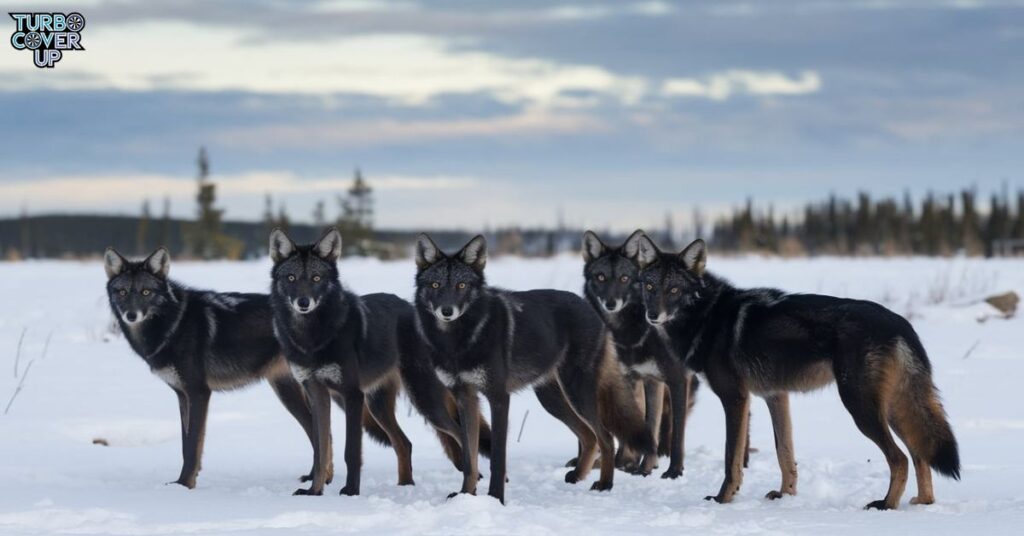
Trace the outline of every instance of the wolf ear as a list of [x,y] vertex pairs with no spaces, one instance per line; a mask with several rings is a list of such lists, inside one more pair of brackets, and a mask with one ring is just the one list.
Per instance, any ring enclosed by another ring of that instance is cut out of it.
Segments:
[[338,230],[332,227],[324,233],[324,235],[318,240],[314,246],[314,250],[318,256],[325,260],[332,262],[336,262],[341,256],[342,244],[342,238]]
[[166,248],[160,247],[146,258],[143,262],[144,267],[152,274],[162,279],[166,279],[169,272],[170,256]]
[[703,276],[705,269],[707,256],[706,251],[706,243],[701,239],[696,239],[678,255],[686,268],[699,276]]
[[586,262],[590,262],[599,257],[606,252],[607,248],[595,233],[589,230],[583,234],[582,249],[583,257]]
[[641,237],[646,236],[643,230],[638,229],[631,234],[623,244],[622,249],[623,254],[628,258],[636,260],[639,254],[639,244]]
[[105,250],[104,257],[104,266],[107,277],[111,279],[123,272],[127,262],[113,247],[109,247]]
[[646,234],[641,234],[637,239],[637,254],[635,258],[641,270],[644,269],[657,261],[660,252],[657,247]]
[[486,246],[486,239],[481,235],[477,235],[464,246],[457,256],[461,261],[469,265],[477,271],[482,272],[486,264],[487,257]]
[[440,249],[427,234],[421,233],[417,239],[416,250],[416,263],[419,270],[424,270],[439,260],[442,256]]
[[269,239],[269,252],[272,259],[275,263],[282,261],[294,253],[296,249],[294,242],[289,238],[285,232],[276,227],[272,232]]

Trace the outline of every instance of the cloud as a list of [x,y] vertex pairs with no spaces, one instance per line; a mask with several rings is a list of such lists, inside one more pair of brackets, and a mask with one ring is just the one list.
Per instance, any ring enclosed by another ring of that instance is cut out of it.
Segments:
[[540,18],[555,21],[593,20],[621,16],[640,16],[657,17],[672,13],[676,10],[671,4],[661,1],[649,1],[633,3],[621,3],[602,5],[580,5],[576,4],[560,5],[545,9],[540,12]]
[[535,110],[512,115],[477,118],[458,118],[431,120],[415,120],[381,119],[325,123],[321,121],[301,124],[290,123],[251,127],[226,129],[216,135],[216,140],[224,146],[270,148],[295,147],[309,148],[330,147],[355,147],[432,142],[451,139],[469,139],[483,137],[509,137],[565,133],[600,132],[608,128],[602,121],[586,115],[562,113],[556,114]]
[[354,13],[377,12],[385,13],[400,12],[418,11],[420,6],[414,2],[400,1],[370,0],[321,0],[309,6],[308,11],[315,13]]
[[[179,207],[193,207],[196,184],[192,177],[158,174],[97,174],[49,176],[13,182],[0,182],[0,212],[12,214],[26,207],[32,213],[43,211],[81,211],[124,210],[126,206],[138,206],[146,199],[156,200],[166,197]],[[289,172],[273,171],[258,171],[212,177],[217,186],[218,204],[239,207],[256,207],[267,193],[272,193],[276,198],[298,196],[310,202],[315,198],[331,198],[349,187],[350,177],[303,178]],[[376,191],[421,195],[425,192],[472,189],[478,186],[479,179],[465,176],[419,176],[386,174],[372,177],[371,185]],[[241,211],[242,218],[254,219],[258,213],[254,209]],[[178,215],[191,215],[190,211]],[[233,217],[239,218],[238,210]]]
[[814,71],[802,71],[798,77],[791,78],[783,73],[768,71],[730,70],[699,78],[672,78],[664,81],[661,87],[661,95],[668,97],[680,97],[703,98],[719,101],[725,100],[736,94],[742,94],[758,96],[789,96],[815,93],[821,90],[822,82],[820,75]]
[[440,95],[486,93],[504,103],[548,107],[575,104],[574,93],[594,94],[625,104],[637,101],[647,88],[642,77],[621,76],[595,65],[573,64],[533,58],[513,58],[493,53],[464,49],[468,43],[432,36],[408,34],[379,34],[336,37],[322,41],[262,41],[257,34],[229,27],[206,28],[167,22],[131,25],[101,26],[82,38],[87,51],[65,56],[58,69],[42,71],[33,67],[28,53],[0,54],[0,90],[17,91],[28,87],[62,90],[114,89],[132,91],[179,90],[214,91],[236,90],[275,94],[329,94],[346,93],[381,97],[400,105],[421,106]]

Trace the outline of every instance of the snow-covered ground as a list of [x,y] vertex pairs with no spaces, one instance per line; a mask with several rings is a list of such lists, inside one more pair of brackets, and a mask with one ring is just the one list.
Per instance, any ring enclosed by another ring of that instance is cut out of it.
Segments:
[[[1024,261],[895,259],[891,260],[712,258],[708,267],[744,286],[764,285],[878,300],[911,317],[934,361],[935,376],[962,448],[963,482],[936,478],[936,505],[909,506],[914,487],[913,476],[900,511],[862,511],[861,506],[884,495],[889,472],[877,448],[856,430],[833,390],[795,396],[792,409],[800,474],[799,496],[770,503],[761,497],[779,481],[767,412],[760,402],[753,405],[752,444],[761,450],[753,455],[740,493],[733,504],[719,505],[702,500],[721,484],[724,437],[722,411],[712,392],[702,389],[688,430],[684,478],[672,482],[617,473],[614,491],[601,494],[563,483],[563,463],[576,452],[574,438],[525,392],[513,397],[507,507],[485,496],[444,499],[461,484],[423,420],[400,404],[401,424],[414,443],[414,487],[397,487],[394,454],[367,441],[361,497],[340,497],[337,482],[321,497],[292,497],[298,475],[308,469],[312,454],[304,435],[265,385],[213,396],[202,472],[195,490],[163,485],[178,476],[180,453],[176,400],[170,389],[151,374],[122,338],[111,337],[101,263],[54,262],[0,263],[0,412],[23,377],[23,389],[0,421],[0,534],[143,534],[311,532],[461,534],[890,534],[1019,534],[1024,523],[1024,407],[1018,394],[1024,384],[1024,319],[977,321],[987,308],[970,303],[985,292],[1011,290],[1024,294]],[[551,260],[493,259],[487,271],[492,283],[510,288],[552,287],[578,291],[582,285],[580,260],[565,257]],[[172,264],[172,276],[195,287],[262,292],[268,285],[269,262]],[[413,263],[345,259],[342,266],[344,280],[357,292],[390,291],[408,298],[412,294]],[[343,481],[343,429],[335,425],[339,481]],[[20,362],[15,366],[16,347],[24,331]],[[110,446],[92,445],[94,438],[104,438]]]

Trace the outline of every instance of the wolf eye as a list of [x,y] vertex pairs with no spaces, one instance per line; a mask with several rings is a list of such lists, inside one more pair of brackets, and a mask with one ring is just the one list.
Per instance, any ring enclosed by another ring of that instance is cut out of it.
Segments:
[[440,287],[440,283],[436,282],[434,282],[430,285],[433,289],[437,289]]
[[314,275],[312,279],[315,282],[320,282],[321,280],[321,276],[319,275]]
[[624,275],[620,277],[620,281],[623,283],[625,283],[629,281],[629,277]]
[[288,281],[290,282],[294,282],[296,279],[294,275],[289,275],[287,278]]
[[647,285],[646,283],[646,289],[649,291],[654,289],[652,288],[654,288],[652,284],[648,283]]
[[606,278],[604,274],[598,274],[597,276],[597,280],[601,282],[603,282],[607,279]]
[[119,295],[122,296],[126,296],[127,294],[127,290],[123,289],[122,289],[119,291]]
[[143,291],[142,289],[142,295],[145,296],[149,296],[151,293],[152,292],[148,289],[144,289]]
[[467,285],[466,284],[465,282],[462,282],[458,283],[458,288],[461,289],[465,289]]
[[679,291],[680,290],[676,287],[672,287],[670,290],[671,293],[673,294],[677,294]]

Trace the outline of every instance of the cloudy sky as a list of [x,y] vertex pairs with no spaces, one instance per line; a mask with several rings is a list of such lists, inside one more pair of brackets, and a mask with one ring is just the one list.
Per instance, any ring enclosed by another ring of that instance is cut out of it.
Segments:
[[82,52],[68,52],[55,69],[36,69],[28,51],[0,47],[0,217],[27,212],[138,212],[143,199],[170,198],[175,215],[191,215],[197,148],[207,146],[223,206],[231,219],[258,219],[266,192],[285,204],[293,219],[306,221],[317,199],[332,201],[358,165],[378,191],[378,224],[385,227],[476,227],[511,223],[552,224],[560,213],[572,224],[623,229],[660,223],[669,211],[681,222],[695,206],[709,215],[748,198],[786,208],[804,200],[865,189],[877,195],[947,191],[972,183],[987,192],[1004,182],[1024,188],[1024,1],[976,0],[545,1],[487,2],[466,0],[154,1],[24,2],[0,0],[2,11],[80,11],[86,18]]

